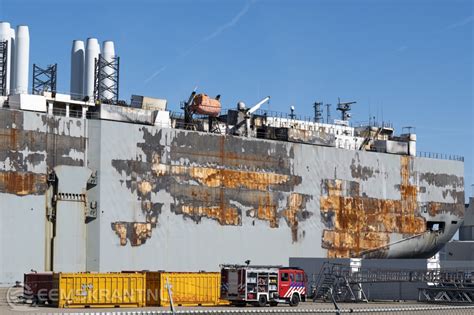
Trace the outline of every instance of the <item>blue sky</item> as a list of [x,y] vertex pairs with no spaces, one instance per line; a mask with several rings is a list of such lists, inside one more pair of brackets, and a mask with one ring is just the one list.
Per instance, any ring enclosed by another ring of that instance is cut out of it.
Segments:
[[27,24],[30,28],[31,46],[30,61],[42,65],[58,63],[58,91],[69,91],[69,60],[72,40],[96,36],[100,40],[115,40],[117,54],[121,57],[120,99],[130,100],[130,94],[140,94],[168,99],[171,108],[178,109],[180,101],[186,98],[194,86],[211,95],[222,94],[223,107],[233,107],[240,99],[251,105],[268,94],[273,97],[267,109],[287,112],[291,104],[295,106],[298,115],[313,116],[312,104],[315,100],[333,104],[332,117],[336,116],[335,107],[338,98],[358,101],[353,110],[353,121],[367,121],[369,115],[392,122],[399,132],[403,126],[415,126],[418,137],[418,150],[462,155],[466,157],[465,170],[467,195],[471,194],[474,177],[473,44],[474,10],[473,1],[449,0],[390,1],[386,0],[337,1],[273,1],[267,0],[245,1],[78,1],[0,0],[0,19],[15,24]]

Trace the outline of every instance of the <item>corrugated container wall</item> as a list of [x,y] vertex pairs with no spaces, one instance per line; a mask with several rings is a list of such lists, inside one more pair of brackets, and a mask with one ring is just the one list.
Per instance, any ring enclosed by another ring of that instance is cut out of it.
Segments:
[[185,306],[196,306],[201,305],[206,306],[219,305],[220,301],[220,289],[221,277],[220,273],[214,272],[146,272],[146,278],[147,300],[147,306],[170,306],[170,301],[167,286],[168,282],[171,286],[172,297],[174,305]]
[[58,273],[54,275],[53,285],[58,292],[57,306],[61,308],[108,307],[144,307],[146,303],[145,284],[145,273]]
[[51,299],[51,291],[53,288],[53,273],[29,273],[24,275],[24,296],[29,297],[35,301],[41,304]]

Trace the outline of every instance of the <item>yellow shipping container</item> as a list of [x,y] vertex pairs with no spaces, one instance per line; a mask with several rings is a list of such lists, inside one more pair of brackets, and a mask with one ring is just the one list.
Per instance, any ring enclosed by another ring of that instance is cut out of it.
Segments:
[[146,278],[144,273],[55,273],[53,277],[53,287],[58,293],[57,306],[61,308],[104,307],[142,307],[146,305],[146,294],[145,290]]
[[179,306],[212,306],[221,304],[220,297],[220,291],[221,277],[220,273],[216,272],[146,272],[147,306],[170,306],[170,301],[168,291],[166,284],[170,283],[172,295],[174,305]]

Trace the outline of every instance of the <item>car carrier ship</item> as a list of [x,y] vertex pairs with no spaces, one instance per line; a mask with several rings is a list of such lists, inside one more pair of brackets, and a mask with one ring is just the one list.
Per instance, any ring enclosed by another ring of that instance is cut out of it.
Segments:
[[27,26],[20,26],[15,30],[5,21],[0,26],[0,250],[0,283],[9,284],[23,278],[23,273],[31,270],[50,271],[191,270],[217,271],[221,263],[240,263],[249,259],[254,264],[287,265],[289,257],[337,257],[391,258],[430,257],[452,238],[462,221],[464,212],[464,164],[462,158],[445,159],[416,156],[416,134],[409,132],[396,135],[391,125],[371,123],[359,126],[349,124],[351,103],[338,102],[341,119],[323,122],[320,112],[310,121],[264,112],[262,107],[269,99],[255,100],[255,106],[247,106],[241,102],[228,111],[222,110],[220,96],[212,97],[195,91],[183,102],[181,114],[170,111],[166,100],[134,95],[130,104],[118,100],[119,60],[113,42],[106,41],[101,48],[97,40],[74,41],[71,58],[71,90],[68,95],[56,91],[56,65],[45,67],[33,66],[33,87],[29,89],[29,31]]

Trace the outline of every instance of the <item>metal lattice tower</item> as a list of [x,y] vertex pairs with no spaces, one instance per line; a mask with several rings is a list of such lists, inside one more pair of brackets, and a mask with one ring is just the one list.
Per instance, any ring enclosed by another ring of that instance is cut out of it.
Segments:
[[119,65],[120,57],[115,56],[110,60],[106,60],[101,53],[98,59],[95,60],[94,94],[94,100],[109,104],[117,104],[119,95]]
[[323,122],[322,115],[323,112],[321,106],[324,104],[321,102],[315,102],[313,106],[314,108],[314,122],[318,123],[322,123]]
[[57,68],[57,64],[49,65],[45,68],[42,68],[33,63],[33,94],[41,94],[46,91],[49,92],[56,93]]
[[5,97],[7,88],[6,83],[6,78],[8,69],[7,68],[8,45],[8,41],[0,41],[0,95]]

